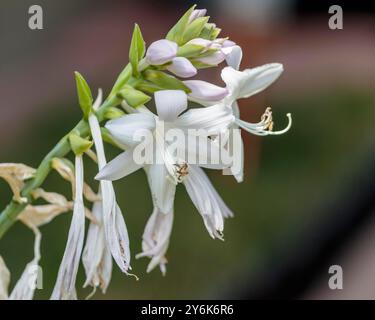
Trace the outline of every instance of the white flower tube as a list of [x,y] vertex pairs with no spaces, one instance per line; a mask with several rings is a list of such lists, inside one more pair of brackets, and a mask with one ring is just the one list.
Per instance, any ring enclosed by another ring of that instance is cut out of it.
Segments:
[[[106,180],[101,180],[100,182],[102,197],[103,223],[107,244],[114,259],[122,271],[127,274],[130,269],[130,259],[129,238],[125,222],[121,210],[118,205],[112,183]],[[98,159],[98,164],[99,170],[105,167],[107,163],[105,155],[103,142],[101,134],[100,127],[98,120],[94,114],[89,115],[89,123]],[[101,89],[99,90],[99,94],[93,106],[93,110],[97,110],[101,103],[102,95]]]
[[35,236],[34,251],[34,259],[28,263],[23,273],[20,278],[17,282],[9,298],[11,300],[33,300],[34,294],[36,287],[39,274],[39,267],[38,263],[41,257],[40,252],[41,234],[38,228],[32,228],[34,232]]
[[68,239],[63,258],[59,270],[57,279],[51,298],[53,300],[73,300],[77,299],[75,284],[84,241],[85,211],[83,200],[83,189],[84,179],[83,160],[82,156],[76,156],[75,165],[75,170],[76,184],[74,201],[73,216],[69,232]]
[[97,222],[91,222],[89,228],[86,241],[86,244],[83,252],[82,259],[86,274],[86,279],[84,287],[91,286],[96,289],[99,285],[103,293],[105,293],[110,282],[112,271],[112,259],[111,254],[107,246],[104,232],[102,212],[103,206],[101,201],[99,201],[94,203],[92,212]]

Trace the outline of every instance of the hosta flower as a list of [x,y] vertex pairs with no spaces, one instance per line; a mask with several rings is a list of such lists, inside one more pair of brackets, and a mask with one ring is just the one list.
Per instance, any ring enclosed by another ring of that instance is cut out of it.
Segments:
[[[114,138],[122,144],[129,147],[128,149],[113,160],[100,171],[96,178],[100,180],[114,180],[119,179],[141,168],[145,167],[156,209],[165,214],[172,213],[176,186],[180,183],[184,184],[194,204],[202,216],[206,227],[210,235],[214,238],[222,238],[223,224],[223,218],[233,215],[214,189],[200,166],[217,169],[226,167],[217,158],[220,154],[219,147],[204,135],[204,142],[210,149],[211,158],[205,163],[191,164],[171,153],[169,148],[172,143],[164,138],[168,133],[164,134],[164,128],[175,128],[179,120],[179,116],[187,107],[187,97],[183,91],[175,90],[156,91],[155,100],[158,116],[153,114],[144,108],[138,108],[138,113],[131,114],[107,123],[106,127]],[[153,137],[150,142],[156,161],[149,163],[137,163],[134,156],[140,143],[134,136],[135,131],[142,132],[151,132]],[[192,154],[196,157],[197,153],[196,149],[184,144],[177,147],[177,155]],[[164,252],[155,250],[153,257],[158,257],[160,262]],[[201,117],[191,118],[192,122],[204,120],[205,109]],[[216,122],[211,115],[211,123]],[[143,251],[149,252],[147,245]],[[189,119],[185,119],[185,123],[189,123]]]
[[142,241],[142,253],[137,254],[136,258],[149,257],[151,260],[147,268],[147,272],[151,272],[155,267],[159,265],[161,271],[164,276],[166,273],[166,266],[167,260],[165,256],[168,249],[170,237],[172,230],[174,213],[173,212],[173,207],[170,212],[166,213],[161,212],[155,203],[154,208],[152,213],[147,223],[143,234]]
[[187,78],[195,76],[197,74],[197,70],[193,65],[187,58],[181,57],[176,57],[171,61],[170,65],[167,66],[167,70],[182,78]]
[[[123,272],[128,274],[128,270],[130,270],[130,258],[129,239],[126,226],[120,207],[118,206],[113,186],[110,181],[101,181],[100,185],[101,191],[102,218],[107,244],[113,257],[117,264]],[[106,159],[102,137],[99,123],[94,113],[89,115],[89,121],[91,132],[94,142],[98,160],[98,164],[99,170],[105,167],[107,162]],[[101,104],[102,96],[101,89],[97,98],[93,106],[93,110],[96,111]],[[100,255],[104,252],[97,251]],[[95,257],[95,259],[99,259],[99,257]]]
[[75,285],[82,249],[83,248],[85,220],[85,209],[83,201],[83,186],[84,182],[83,161],[82,156],[77,155],[75,163],[75,190],[73,215],[63,259],[60,265],[56,282],[51,298],[53,300],[68,300],[77,299]]
[[10,282],[10,273],[1,255],[0,258],[0,300],[4,300],[8,299],[8,289]]
[[100,286],[103,293],[105,293],[110,281],[112,273],[112,257],[106,242],[103,221],[103,205],[101,201],[98,201],[94,203],[92,211],[96,221],[91,222],[88,231],[85,248],[83,252],[82,259],[86,274],[86,280],[84,284],[84,288],[89,285],[93,287],[95,292],[96,287]]

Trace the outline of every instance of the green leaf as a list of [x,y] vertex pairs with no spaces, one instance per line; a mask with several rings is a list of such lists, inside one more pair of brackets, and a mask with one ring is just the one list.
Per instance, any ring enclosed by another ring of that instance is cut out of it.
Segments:
[[130,86],[125,86],[122,90],[118,92],[117,96],[120,98],[125,100],[128,105],[135,108],[141,105],[145,104],[151,100],[151,99],[152,98],[145,94],[141,91],[137,90]]
[[75,154],[75,155],[79,156],[81,155],[92,147],[93,143],[94,142],[85,139],[76,134],[73,133],[69,135],[69,140],[72,150]]
[[126,83],[130,80],[132,73],[132,68],[131,64],[128,64],[122,71],[119,75],[108,97],[108,99],[109,99],[116,95],[118,91],[122,89]]
[[185,43],[195,38],[199,37],[204,27],[208,21],[210,17],[206,16],[208,17],[201,17],[196,19],[186,27],[185,31],[182,38],[182,42]]
[[87,120],[92,108],[93,99],[91,91],[87,83],[83,77],[80,73],[76,71],[75,73],[75,77],[79,104],[83,112],[85,120],[86,119]]
[[129,59],[132,66],[134,76],[138,76],[139,75],[138,68],[138,64],[139,62],[143,57],[145,53],[145,43],[140,29],[138,25],[136,24],[135,24],[130,47],[129,55]]
[[151,82],[159,87],[163,89],[172,90],[182,90],[186,92],[186,93],[190,93],[190,89],[183,84],[183,82],[172,76],[165,73],[161,71],[153,70],[147,70],[143,73],[145,78],[145,79]]
[[176,42],[179,45],[183,45],[183,35],[188,25],[189,19],[192,13],[196,6],[197,5],[194,5],[187,11],[167,34],[166,39],[172,41]]

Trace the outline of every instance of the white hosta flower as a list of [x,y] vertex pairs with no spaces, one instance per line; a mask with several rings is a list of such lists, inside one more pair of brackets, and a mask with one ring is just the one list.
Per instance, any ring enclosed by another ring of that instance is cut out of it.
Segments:
[[[121,210],[117,203],[114,189],[112,183],[109,181],[101,181],[100,184],[102,199],[102,207],[103,223],[107,244],[114,259],[120,268],[124,273],[128,274],[128,270],[131,270],[130,263],[130,253],[128,232],[126,226]],[[98,167],[100,171],[105,167],[107,163],[105,155],[103,142],[100,127],[98,120],[94,114],[89,115],[89,121],[91,132],[94,142],[98,160]],[[98,97],[93,105],[93,109],[97,110],[101,103],[102,97],[102,93],[100,89]]]
[[32,261],[27,264],[25,269],[20,278],[17,282],[9,298],[11,300],[32,300],[34,295],[39,275],[39,266],[38,264],[41,257],[40,250],[41,234],[38,228],[34,226],[30,226],[35,234],[34,251],[34,257]]
[[83,201],[83,187],[84,183],[83,162],[82,156],[76,156],[75,167],[75,179],[76,177],[75,186],[76,186],[75,190],[73,215],[68,237],[67,243],[62,261],[59,270],[55,286],[51,298],[53,300],[73,300],[77,299],[75,284],[81,255],[83,246],[85,221],[85,209]]
[[183,78],[187,78],[195,76],[197,74],[197,70],[193,65],[187,58],[181,57],[177,57],[172,60],[171,64],[167,66],[167,70],[171,72],[179,77]]
[[1,255],[0,256],[0,300],[7,300],[8,298],[8,289],[10,282],[10,273]]
[[[221,103],[228,107],[228,112],[234,115],[233,129],[237,129],[239,127],[252,134],[263,136],[266,135],[279,135],[285,133],[290,129],[292,122],[290,114],[287,114],[289,122],[285,129],[278,131],[273,131],[273,122],[271,109],[267,108],[260,122],[254,123],[246,122],[240,119],[240,114],[237,100],[243,98],[247,98],[260,92],[267,88],[270,85],[280,76],[283,70],[283,66],[277,63],[273,63],[242,71],[237,71],[231,67],[227,67],[222,70],[222,80],[226,83],[229,93],[227,97]],[[232,172],[239,183],[243,180],[243,164],[240,171]],[[241,153],[233,154],[234,157],[238,157],[239,161],[243,161],[243,150]],[[234,63],[239,65],[240,58],[238,56],[239,61]]]
[[[107,123],[106,127],[116,140],[131,147],[113,160],[99,172],[96,178],[100,180],[114,180],[119,179],[145,166],[148,177],[151,191],[155,205],[163,214],[169,214],[173,209],[174,196],[177,184],[183,183],[202,217],[211,236],[221,238],[221,233],[223,229],[223,218],[230,215],[230,211],[224,204],[209,182],[204,172],[196,166],[188,164],[185,160],[177,157],[169,152],[168,146],[170,141],[165,140],[164,127],[175,128],[179,120],[179,115],[187,108],[187,98],[183,91],[175,90],[167,90],[155,92],[155,100],[158,116],[141,108],[137,108],[138,113],[131,114]],[[138,130],[151,129],[154,139],[149,143],[153,143],[156,159],[162,159],[161,163],[156,162],[139,164],[135,162],[133,155],[137,150],[139,143],[134,137],[134,131],[130,132],[127,127],[132,124],[134,130],[138,125]],[[226,167],[219,161],[210,160],[205,164],[199,162],[200,166],[217,169]],[[192,117],[190,125],[195,126],[197,121],[205,121],[205,109],[201,109],[202,116]],[[214,150],[219,148],[206,137],[205,143]],[[176,146],[190,153],[197,153],[196,149],[190,151],[189,146]],[[211,114],[207,126],[213,125],[216,121],[215,116]],[[189,120],[185,115],[184,123],[189,126]],[[214,157],[220,152],[213,152]]]
[[86,274],[86,279],[84,287],[91,286],[96,289],[99,285],[103,293],[105,293],[110,282],[112,271],[112,257],[106,242],[103,221],[103,211],[102,213],[103,206],[101,201],[94,203],[92,211],[97,222],[91,222],[88,231],[85,248],[83,252],[82,259]]
[[173,223],[173,208],[170,212],[166,213],[161,212],[155,204],[153,211],[147,223],[143,234],[142,241],[142,251],[144,252],[138,254],[135,258],[149,257],[151,260],[147,268],[147,272],[151,272],[155,267],[159,265],[161,271],[164,276],[166,273],[166,266],[167,260],[165,256],[168,249],[170,237],[172,229]]
[[178,46],[175,42],[169,40],[163,39],[162,39],[152,43],[148,48],[146,54],[146,60],[148,64],[153,65],[162,65],[170,61],[177,56]]

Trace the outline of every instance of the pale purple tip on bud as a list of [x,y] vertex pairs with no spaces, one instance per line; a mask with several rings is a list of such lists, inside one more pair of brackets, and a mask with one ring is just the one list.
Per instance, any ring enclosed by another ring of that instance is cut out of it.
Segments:
[[183,82],[191,91],[189,94],[190,97],[197,100],[212,101],[217,101],[221,100],[227,96],[228,92],[227,88],[223,88],[207,82],[199,80],[188,80]]
[[220,50],[201,58],[196,59],[196,60],[209,65],[217,65],[224,61],[226,57],[226,55]]
[[190,23],[197,19],[197,18],[204,17],[206,15],[207,11],[206,9],[196,9],[198,10],[194,10],[191,14],[189,18],[188,24],[189,23]]
[[177,56],[178,45],[174,42],[164,39],[153,42],[148,49],[146,54],[146,58],[147,62],[151,65],[161,65],[166,63],[170,61]]
[[182,78],[187,78],[195,76],[197,74],[197,70],[192,64],[189,60],[183,57],[177,57],[172,60],[172,61],[171,65],[168,65],[167,70]]

